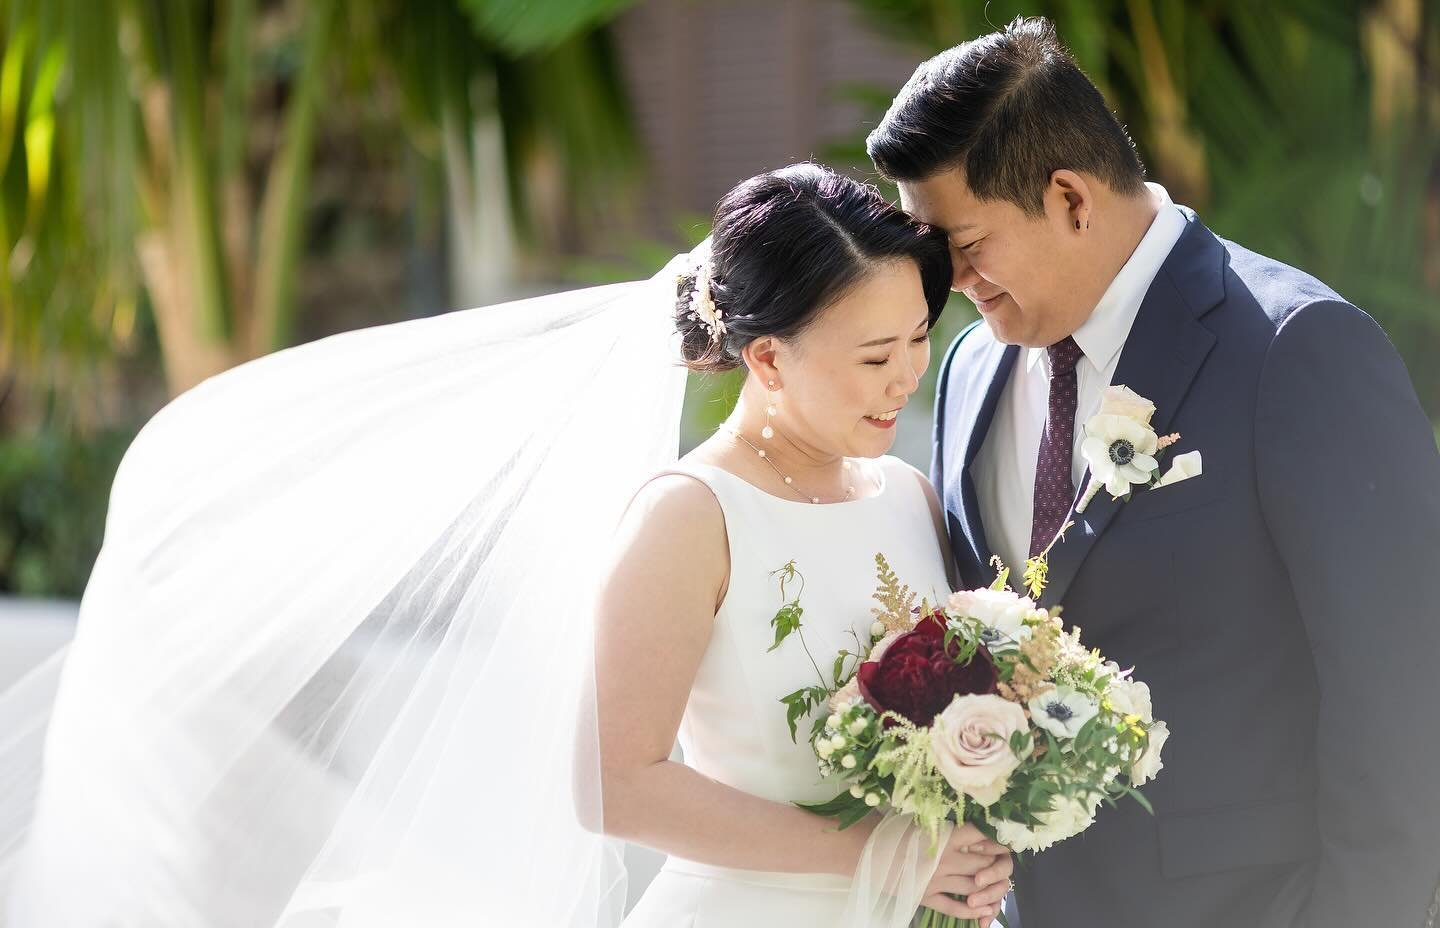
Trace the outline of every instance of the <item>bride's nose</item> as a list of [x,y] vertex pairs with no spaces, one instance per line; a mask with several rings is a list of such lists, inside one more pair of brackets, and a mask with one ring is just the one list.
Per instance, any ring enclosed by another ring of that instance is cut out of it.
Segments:
[[904,364],[900,366],[903,373],[891,382],[890,389],[890,395],[897,396],[907,396],[915,391],[919,384],[919,372],[910,364]]

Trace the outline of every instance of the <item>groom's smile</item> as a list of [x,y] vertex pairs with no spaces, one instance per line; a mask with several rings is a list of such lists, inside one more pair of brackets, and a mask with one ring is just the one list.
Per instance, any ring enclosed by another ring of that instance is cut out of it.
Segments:
[[964,290],[965,295],[971,300],[982,315],[987,315],[994,312],[1000,307],[1002,299],[1007,295],[1003,290],[986,297],[981,297],[970,290]]

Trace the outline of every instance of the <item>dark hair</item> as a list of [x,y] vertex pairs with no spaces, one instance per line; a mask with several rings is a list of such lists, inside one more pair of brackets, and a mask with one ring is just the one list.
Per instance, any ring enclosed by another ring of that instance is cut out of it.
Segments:
[[742,365],[741,349],[755,338],[796,336],[820,314],[881,264],[908,258],[917,264],[932,328],[948,298],[952,269],[945,236],[893,206],[875,189],[812,163],[801,163],[746,180],[730,191],[718,204],[712,233],[709,288],[727,330],[717,342],[709,328],[692,315],[697,269],[682,276],[677,284],[676,325],[682,335],[684,360],[691,370],[713,372],[732,370]]
[[867,151],[880,173],[892,180],[923,180],[951,167],[962,167],[966,184],[978,199],[1011,201],[1033,217],[1043,212],[1043,193],[1055,169],[1089,172],[1119,193],[1138,194],[1143,190],[1145,171],[1129,136],[1098,91],[1059,41],[1052,23],[1043,17],[1018,17],[1005,28],[950,49],[921,64],[897,96],[878,127],[867,138]]

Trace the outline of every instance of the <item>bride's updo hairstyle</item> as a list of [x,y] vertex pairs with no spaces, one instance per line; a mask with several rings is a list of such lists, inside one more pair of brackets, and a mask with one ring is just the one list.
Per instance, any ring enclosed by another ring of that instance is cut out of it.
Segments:
[[676,322],[686,366],[697,372],[723,372],[742,366],[741,349],[753,339],[769,336],[787,338],[797,336],[829,306],[881,265],[906,258],[918,267],[932,328],[946,302],[953,272],[945,236],[889,204],[873,186],[862,184],[817,164],[801,163],[745,180],[719,202],[714,219],[708,280],[697,280],[701,267],[682,275],[677,286]]

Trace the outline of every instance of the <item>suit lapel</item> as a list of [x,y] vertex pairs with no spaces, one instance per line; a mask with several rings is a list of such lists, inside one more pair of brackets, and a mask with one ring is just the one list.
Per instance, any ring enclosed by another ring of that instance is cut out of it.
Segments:
[[1020,349],[991,340],[989,345],[964,374],[968,382],[966,389],[953,394],[964,398],[957,411],[955,422],[962,452],[956,475],[952,478],[958,485],[954,498],[959,499],[960,507],[956,514],[965,544],[982,574],[987,574],[992,553],[987,541],[971,467],[989,431],[1000,398],[1008,381]]
[[[1189,224],[1146,294],[1125,344],[1112,383],[1127,386],[1156,405],[1152,425],[1159,435],[1166,434],[1216,338],[1198,319],[1223,298],[1223,245],[1189,213]],[[1073,523],[1062,540],[1051,549],[1048,582],[1041,604],[1048,606],[1061,601],[1092,549],[1126,501],[1113,499],[1102,489],[1082,514],[1074,512],[1074,502],[1068,519]],[[1090,476],[1088,471],[1077,490],[1076,503],[1084,492]]]

